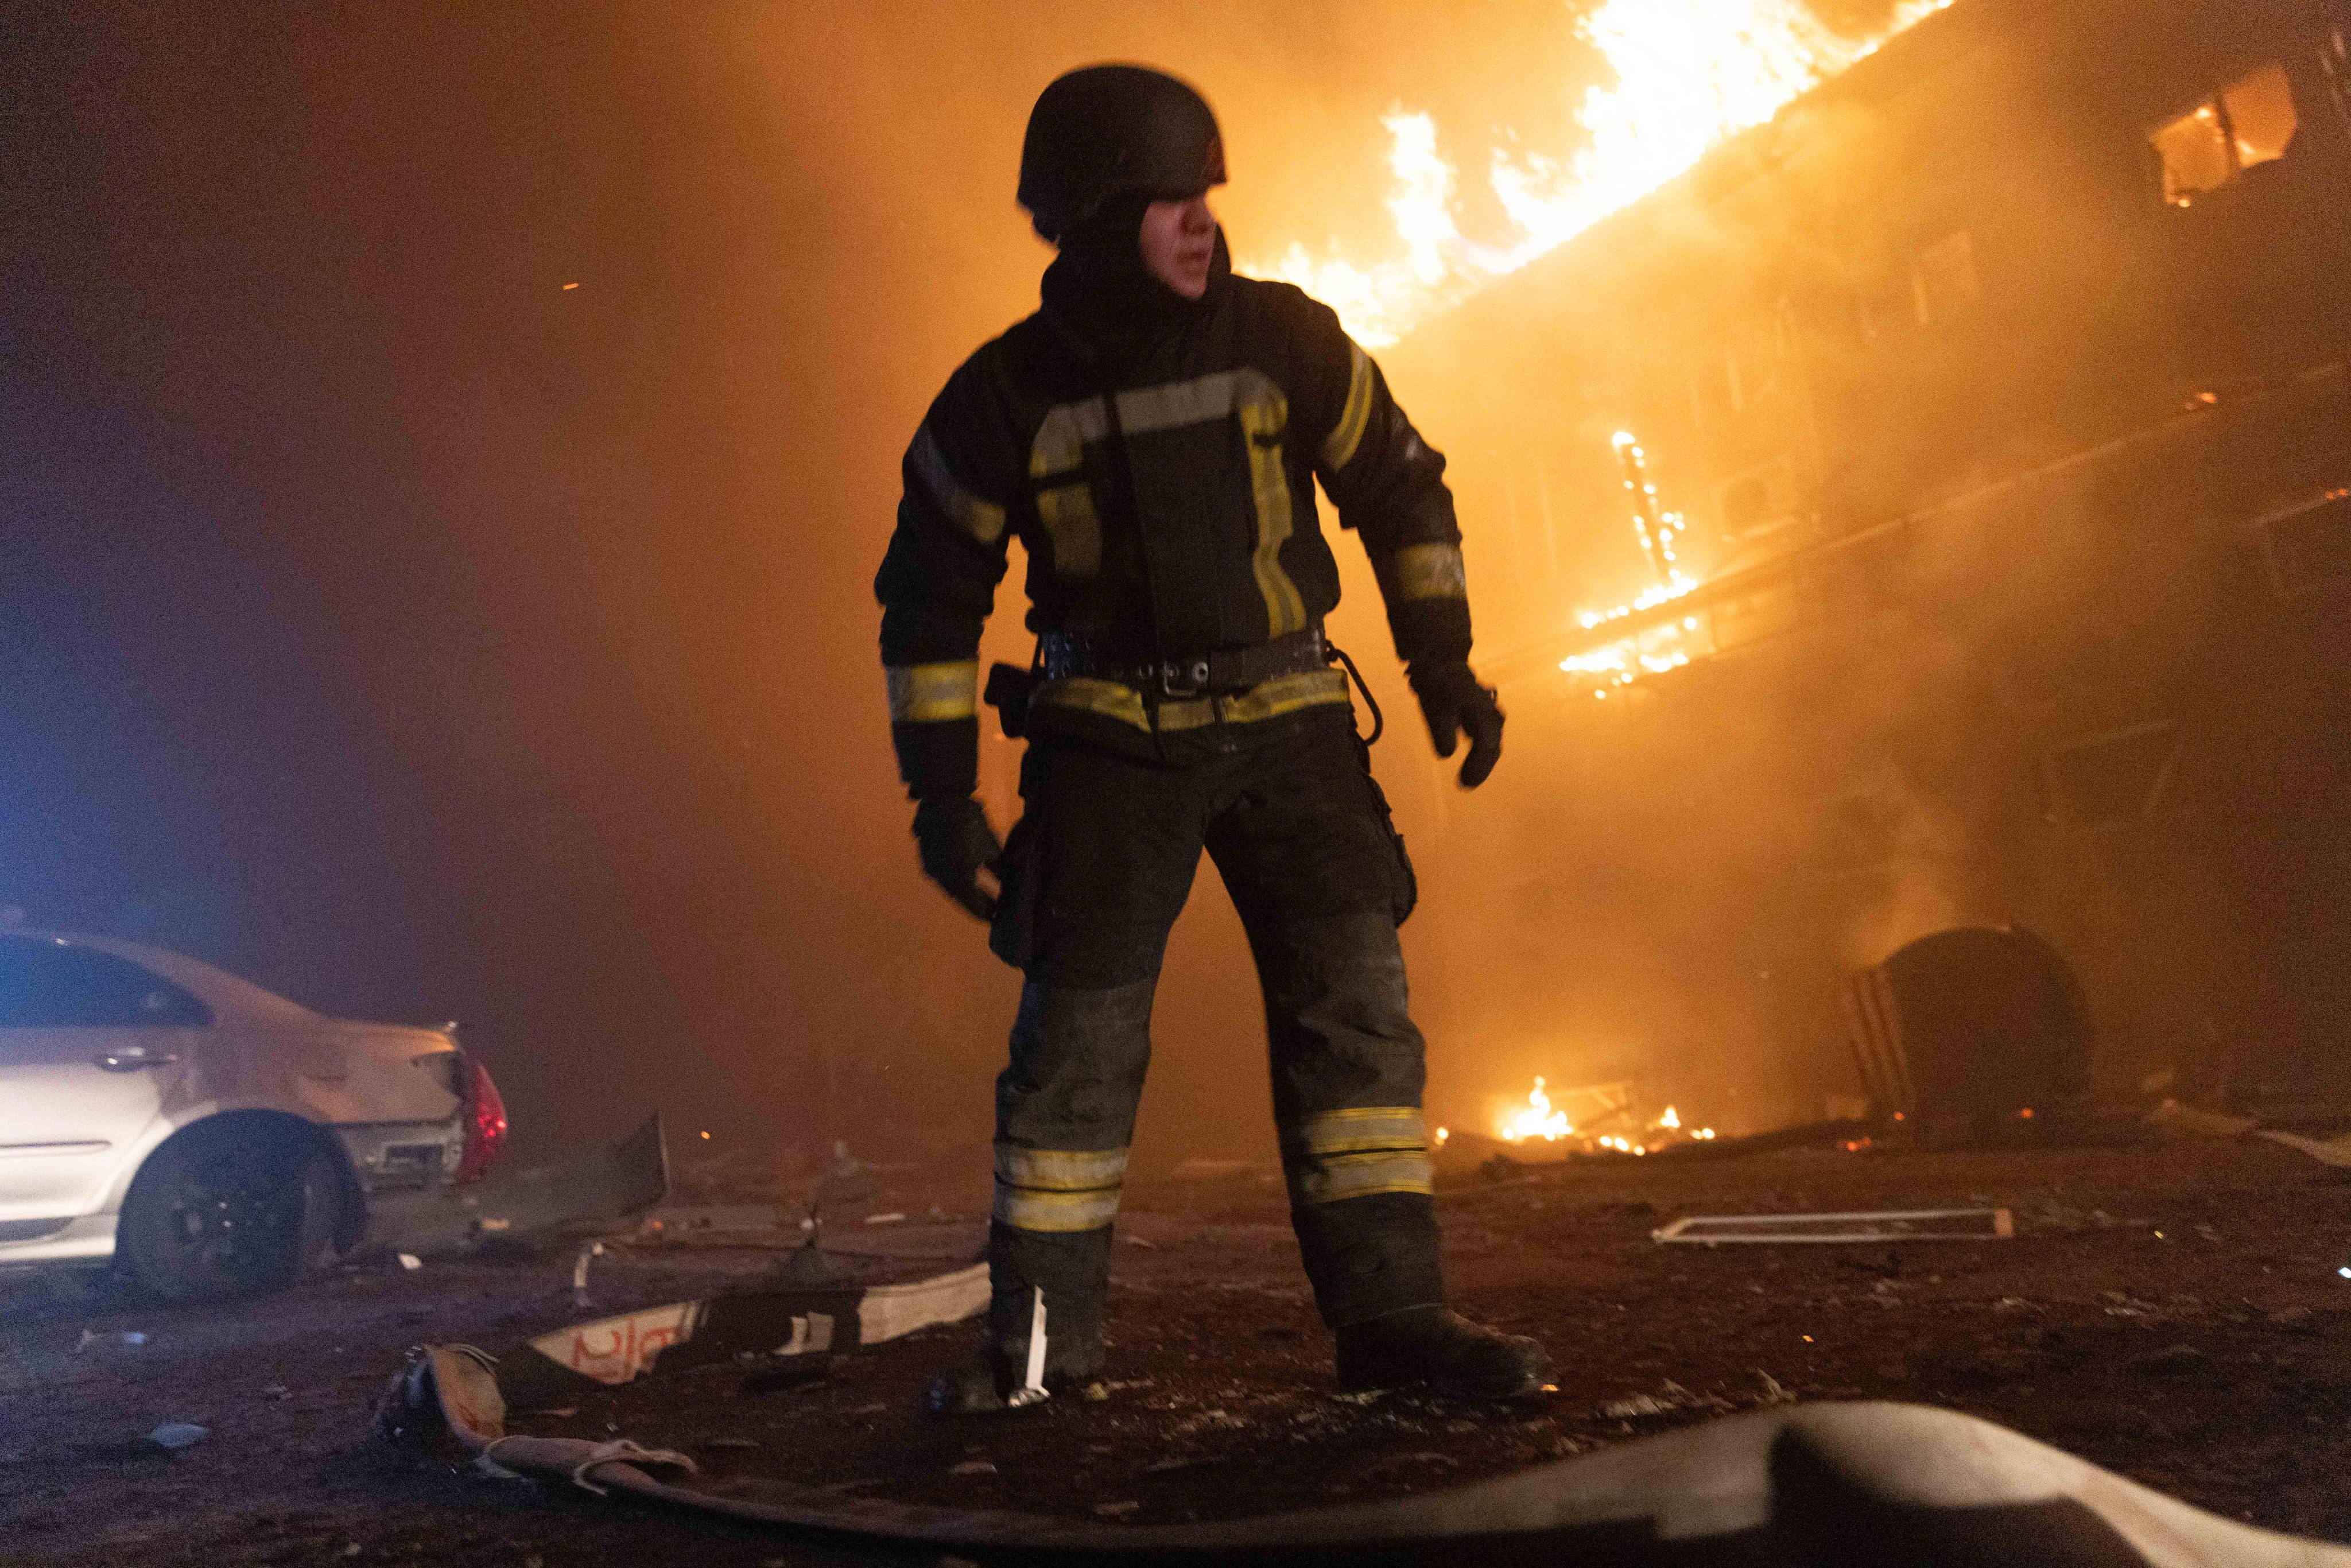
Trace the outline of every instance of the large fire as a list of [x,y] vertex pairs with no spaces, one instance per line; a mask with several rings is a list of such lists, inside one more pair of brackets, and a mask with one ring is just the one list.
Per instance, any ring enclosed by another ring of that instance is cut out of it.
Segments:
[[1884,34],[1851,37],[1827,26],[1800,0],[1604,0],[1578,26],[1611,67],[1614,84],[1586,88],[1576,113],[1583,145],[1556,153],[1497,151],[1485,176],[1515,232],[1489,244],[1462,234],[1453,213],[1458,172],[1440,152],[1433,117],[1398,108],[1385,117],[1394,185],[1387,204],[1403,252],[1364,262],[1335,255],[1317,257],[1297,244],[1277,263],[1244,268],[1294,282],[1334,308],[1357,340],[1374,348],[1394,343],[1426,316],[1525,265],[1689,169],[1714,143],[1767,120],[1799,94],[1840,71],[1950,0],[1900,0]]

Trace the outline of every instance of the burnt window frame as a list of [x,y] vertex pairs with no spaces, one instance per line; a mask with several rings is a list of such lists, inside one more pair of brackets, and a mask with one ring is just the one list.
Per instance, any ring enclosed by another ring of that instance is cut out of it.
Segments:
[[[2246,184],[2248,172],[2272,163],[2288,165],[2310,120],[2304,85],[2297,79],[2295,50],[2259,57],[2223,74],[2215,84],[2141,128],[2138,140],[2156,206],[2167,213],[2189,212]],[[2231,93],[2269,69],[2276,70],[2284,83],[2294,128],[2275,155],[2250,164],[2242,162],[2241,144],[2226,100]],[[2219,183],[2189,191],[2187,200],[2176,200],[2169,194],[2170,167],[2157,139],[2162,131],[2210,109],[2229,164],[2229,174]]]

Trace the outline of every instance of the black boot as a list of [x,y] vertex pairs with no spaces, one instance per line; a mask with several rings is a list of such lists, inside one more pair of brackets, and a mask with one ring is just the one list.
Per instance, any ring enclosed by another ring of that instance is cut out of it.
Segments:
[[[1027,1345],[1002,1346],[984,1344],[978,1353],[939,1375],[925,1389],[923,1403],[925,1413],[936,1417],[999,1414],[1032,1404],[1014,1397],[1026,1382]],[[1075,1337],[1068,1343],[1049,1340],[1043,1383],[1048,1391],[1057,1395],[1097,1379],[1105,1360],[1099,1337]]]
[[1471,1400],[1507,1400],[1533,1395],[1552,1385],[1550,1357],[1534,1339],[1504,1334],[1468,1321],[1444,1306],[1422,1306],[1380,1316],[1336,1330],[1337,1378],[1343,1390],[1363,1391],[1425,1383],[1446,1397]]

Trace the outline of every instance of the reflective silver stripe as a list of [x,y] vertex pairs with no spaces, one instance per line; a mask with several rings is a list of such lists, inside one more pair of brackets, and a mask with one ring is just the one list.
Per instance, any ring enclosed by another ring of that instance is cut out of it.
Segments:
[[926,422],[918,431],[908,451],[908,461],[935,506],[958,527],[983,545],[993,545],[1002,537],[1006,525],[1005,508],[975,496],[956,480]]
[[1025,1188],[1063,1191],[1079,1191],[1117,1186],[1122,1181],[1130,1156],[1127,1148],[1093,1152],[1025,1149],[999,1144],[995,1148],[996,1175],[999,1181]]
[[977,660],[904,666],[884,666],[891,719],[893,723],[936,722],[977,716]]
[[991,1214],[996,1220],[1013,1228],[1037,1232],[1072,1232],[1102,1228],[1114,1220],[1120,1201],[1119,1188],[1078,1193],[1040,1192],[998,1185]]
[[1392,603],[1437,599],[1466,599],[1466,569],[1460,549],[1456,544],[1437,543],[1408,546],[1397,550],[1384,564],[1380,574],[1384,595]]
[[1237,391],[1245,381],[1271,386],[1260,371],[1245,369],[1215,372],[1188,382],[1169,383],[1119,392],[1117,403],[1121,425],[1131,434],[1144,434],[1207,423],[1228,417],[1237,406]]
[[1367,1107],[1339,1110],[1317,1114],[1284,1134],[1284,1148],[1302,1154],[1339,1154],[1371,1149],[1425,1149],[1426,1142],[1425,1114],[1419,1107]]
[[1310,1157],[1291,1164],[1289,1173],[1293,1201],[1303,1204],[1321,1204],[1384,1193],[1432,1193],[1431,1165],[1426,1153],[1416,1152],[1376,1152]]
[[1363,350],[1351,341],[1351,372],[1349,392],[1340,417],[1325,443],[1322,455],[1324,473],[1336,473],[1353,458],[1367,425],[1373,392],[1372,361]]
[[1052,563],[1056,575],[1066,578],[1092,578],[1100,572],[1102,546],[1101,523],[1092,504],[1090,486],[1081,477],[1077,483],[1040,490],[1036,498],[1040,522],[1052,541]]
[[[1248,367],[1212,373],[1189,381],[1130,390],[1116,394],[1121,428],[1131,435],[1176,429],[1224,419],[1246,403],[1280,398],[1280,389],[1261,371]],[[1031,476],[1045,478],[1079,468],[1083,444],[1106,439],[1109,431],[1108,412],[1101,396],[1050,409],[1032,444]]]

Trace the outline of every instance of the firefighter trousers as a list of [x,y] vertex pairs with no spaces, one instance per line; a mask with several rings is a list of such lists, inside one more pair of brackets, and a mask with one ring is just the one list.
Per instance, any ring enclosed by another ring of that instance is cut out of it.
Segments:
[[1248,933],[1263,994],[1270,1039],[1272,1097],[1295,1229],[1322,1316],[1333,1328],[1443,1300],[1423,1116],[1424,1040],[1411,1019],[1396,925],[1411,904],[1412,875],[1344,709],[1302,714],[1264,727],[1233,725],[1230,744],[1205,763],[1172,768],[1076,742],[1033,741],[1023,772],[1024,814],[1008,843],[995,946],[1028,975],[998,1092],[989,1336],[1003,1379],[1025,1354],[1036,1291],[1045,1292],[1050,1370],[1079,1377],[1097,1364],[1112,1232],[1149,1055],[1152,1001],[1169,931],[1187,898],[1203,848],[1214,860]]

